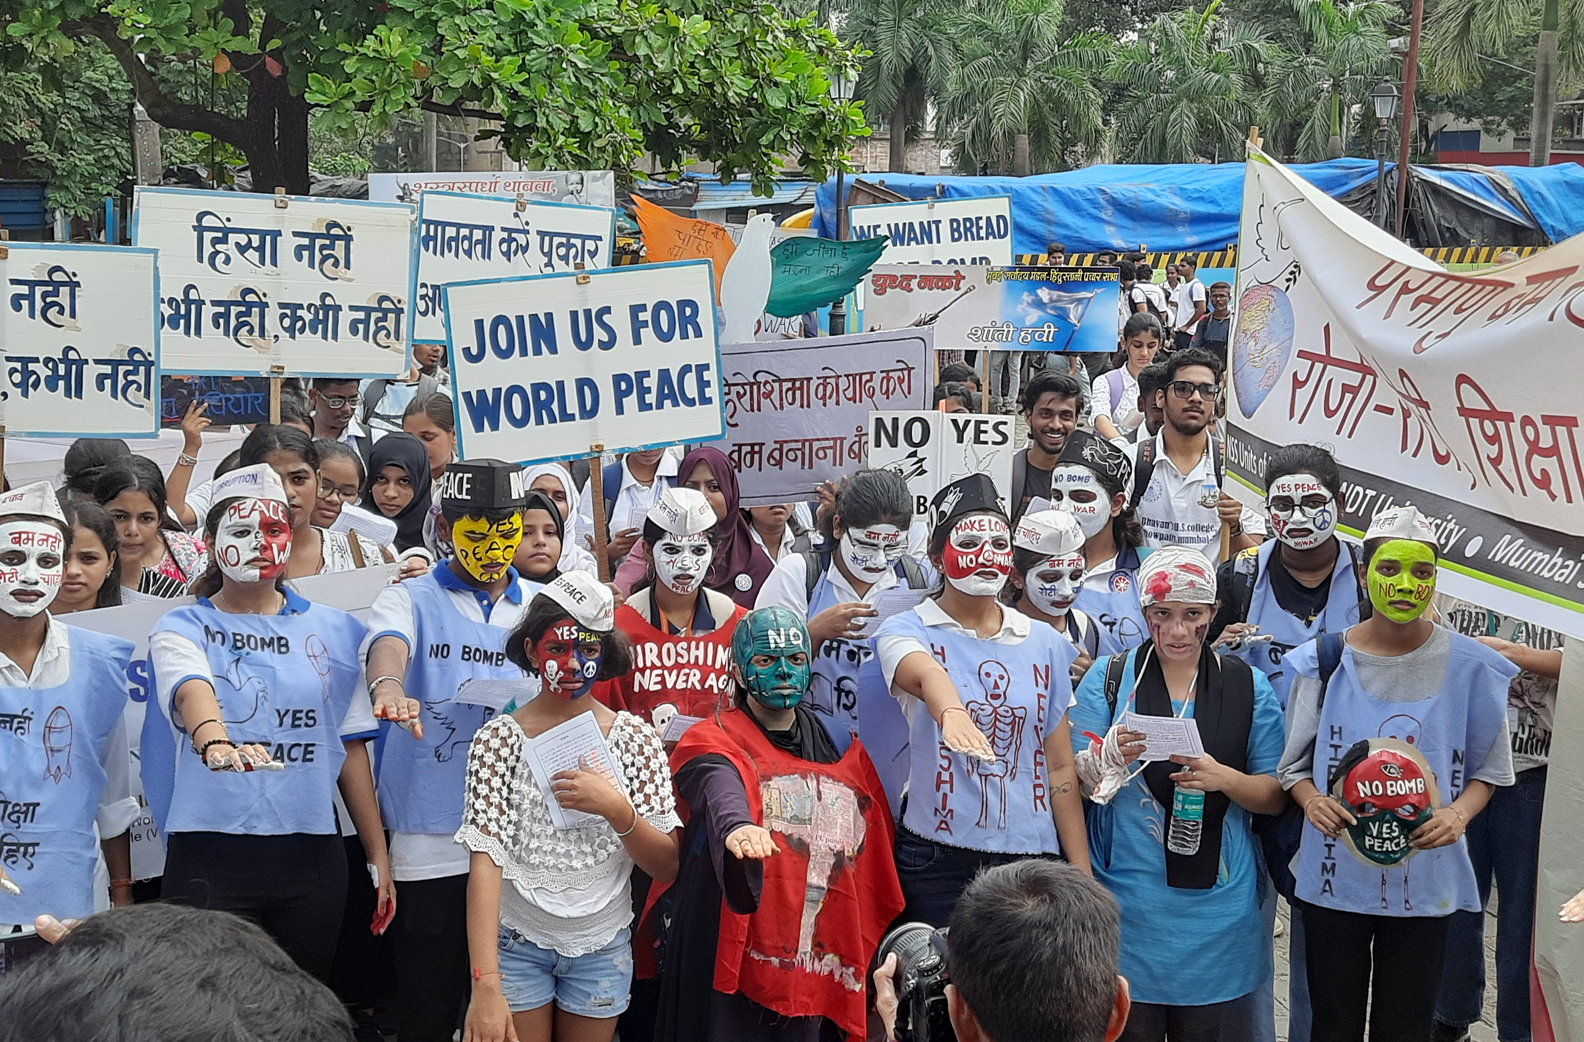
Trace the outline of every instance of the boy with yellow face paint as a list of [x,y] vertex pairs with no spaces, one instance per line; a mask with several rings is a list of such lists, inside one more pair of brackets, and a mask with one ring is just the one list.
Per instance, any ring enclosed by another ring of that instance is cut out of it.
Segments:
[[[1514,784],[1514,768],[1506,721],[1507,687],[1517,668],[1487,646],[1426,620],[1435,589],[1439,540],[1431,523],[1412,506],[1376,514],[1364,543],[1372,617],[1346,630],[1330,680],[1321,681],[1319,640],[1290,651],[1283,663],[1293,676],[1288,705],[1288,736],[1278,776],[1306,817],[1301,848],[1294,861],[1295,907],[1301,910],[1315,1040],[1363,1040],[1368,1007],[1371,1040],[1430,1038],[1451,913],[1482,908],[1464,832],[1498,787]],[[1408,835],[1416,856],[1387,865],[1355,855],[1341,839],[1346,830],[1356,838],[1393,813],[1408,819],[1401,803],[1425,819]],[[1434,784],[1413,781],[1391,757],[1373,751],[1383,738],[1406,744],[1427,763]],[[1383,756],[1377,770],[1346,771],[1362,753],[1367,760]],[[1373,777],[1377,793],[1346,789],[1354,777]],[[1373,982],[1355,968],[1373,963]]]
[[459,688],[470,679],[520,679],[520,671],[505,658],[506,640],[542,584],[521,579],[511,564],[522,538],[527,485],[521,468],[495,459],[451,463],[436,490],[455,553],[427,574],[384,588],[373,602],[363,654],[375,717],[384,721],[378,791],[385,822],[391,830],[390,862],[397,889],[397,913],[393,925],[399,1027],[404,1042],[449,1042],[469,983],[465,910],[470,852],[453,841],[462,821],[468,748],[475,733],[499,708],[457,700]]

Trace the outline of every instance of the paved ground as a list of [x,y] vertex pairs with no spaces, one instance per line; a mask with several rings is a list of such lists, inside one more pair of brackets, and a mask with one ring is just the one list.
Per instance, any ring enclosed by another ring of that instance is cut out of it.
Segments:
[[[1487,914],[1485,937],[1487,983],[1482,1021],[1472,1026],[1471,1042],[1499,1042],[1495,1027],[1495,1010],[1494,967],[1494,942],[1496,930],[1495,897],[1493,894],[1490,910]],[[1277,1039],[1287,1038],[1288,997],[1288,938],[1285,934],[1275,940],[1276,969],[1275,994],[1276,1003]],[[1285,901],[1279,904],[1279,919],[1285,924],[1288,918],[1288,911]]]

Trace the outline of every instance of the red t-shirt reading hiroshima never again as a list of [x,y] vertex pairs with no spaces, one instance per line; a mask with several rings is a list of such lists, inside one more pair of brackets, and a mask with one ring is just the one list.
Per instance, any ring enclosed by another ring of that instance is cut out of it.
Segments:
[[[650,622],[651,592],[640,591],[615,612],[615,626],[629,636],[633,646],[633,668],[628,675],[598,684],[594,692],[599,701],[615,710],[627,710],[662,730],[673,714],[702,718],[734,709],[730,673],[732,633],[747,610],[717,592],[705,590],[709,613],[719,623],[713,631],[686,636],[664,633]],[[657,721],[655,711],[662,710]]]

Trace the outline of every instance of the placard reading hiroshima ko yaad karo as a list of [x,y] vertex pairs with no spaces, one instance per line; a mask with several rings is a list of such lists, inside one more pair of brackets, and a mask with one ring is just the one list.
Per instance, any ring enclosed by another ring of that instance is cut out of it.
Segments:
[[417,209],[407,204],[142,187],[135,192],[131,226],[134,243],[159,249],[163,364],[172,371],[192,375],[258,375],[395,377],[409,368],[411,332],[408,311],[416,280]]
[[13,242],[1,244],[0,272],[6,294],[0,312],[0,418],[8,433],[52,436],[155,437],[158,432],[159,342],[157,260],[154,250],[131,247]]
[[419,200],[420,250],[418,257],[418,286],[412,310],[413,340],[426,343],[444,343],[445,333],[441,287],[449,283],[607,267],[611,266],[615,229],[615,210],[607,208],[531,201],[505,197],[430,191],[423,192]]
[[457,406],[459,451],[464,458],[490,457],[524,463],[588,456],[594,444],[612,453],[720,438],[724,428],[719,348],[716,336],[712,266],[699,260],[576,273],[552,274],[452,284],[444,288],[449,357]]

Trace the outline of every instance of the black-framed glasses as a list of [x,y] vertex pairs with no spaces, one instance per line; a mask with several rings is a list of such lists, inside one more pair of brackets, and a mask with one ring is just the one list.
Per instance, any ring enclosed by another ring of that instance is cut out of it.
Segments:
[[332,396],[321,396],[320,400],[323,404],[332,409],[340,409],[349,406],[356,407],[362,402],[361,394],[349,397]]
[[1191,399],[1196,391],[1200,394],[1205,401],[1216,401],[1223,392],[1223,386],[1212,383],[1197,384],[1184,380],[1176,380],[1171,382],[1170,386],[1175,397],[1185,400]]
[[349,502],[355,500],[360,494],[358,489],[354,488],[350,489],[342,488],[328,482],[320,485],[318,492],[318,498],[327,500],[333,495],[337,497],[343,502]]

